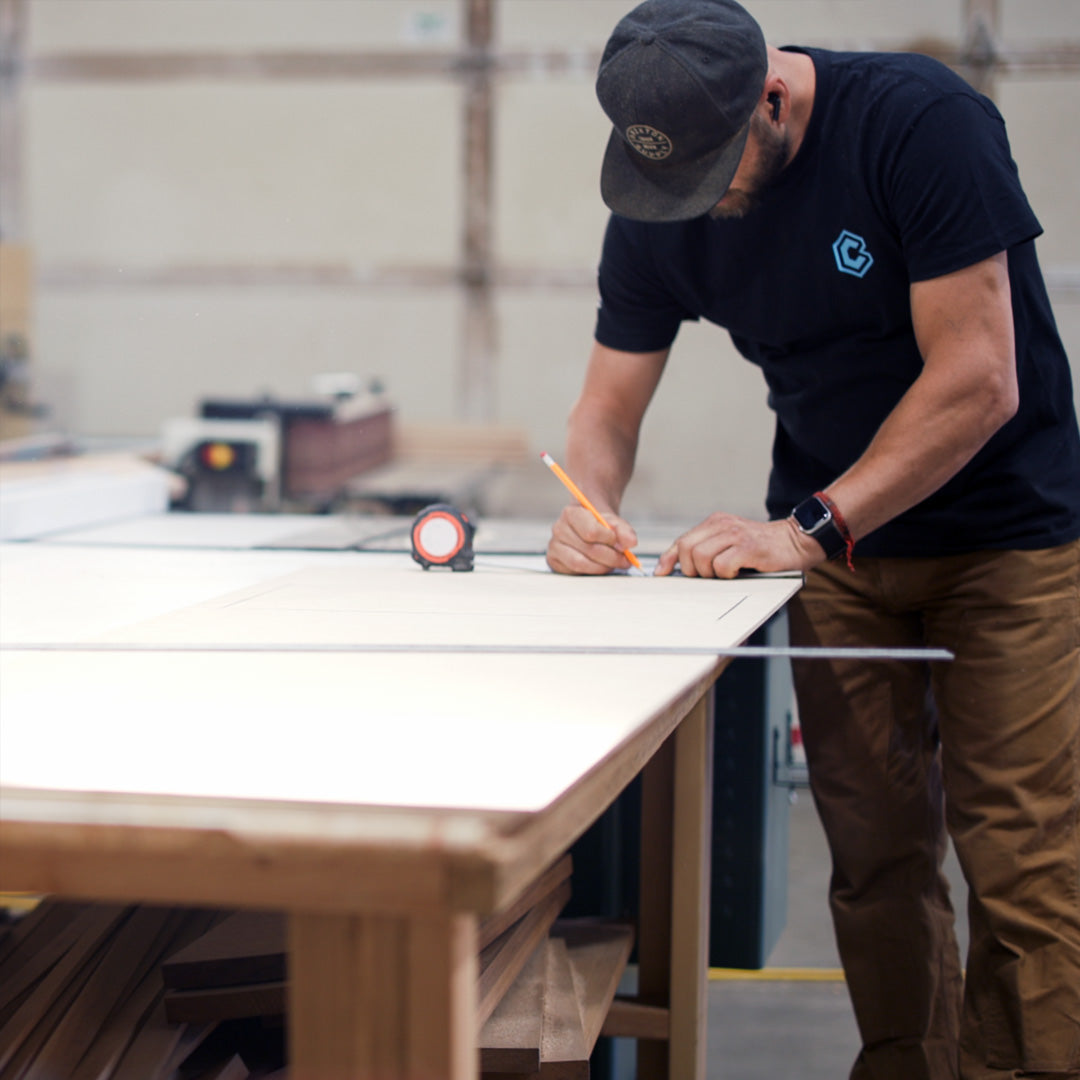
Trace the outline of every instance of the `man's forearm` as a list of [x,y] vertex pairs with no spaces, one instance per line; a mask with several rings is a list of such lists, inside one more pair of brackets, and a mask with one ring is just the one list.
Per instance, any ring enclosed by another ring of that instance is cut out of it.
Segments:
[[668,350],[645,353],[624,353],[594,342],[581,395],[569,417],[566,447],[567,471],[606,521],[607,528],[577,504],[565,507],[554,525],[547,555],[549,565],[559,573],[604,574],[632,566],[628,553],[638,542],[632,526],[618,517],[622,498],[633,471],[641,422],[663,370]]
[[567,470],[601,512],[610,511],[618,513],[623,495],[633,472],[637,447],[637,435],[626,431],[599,410],[591,409],[582,402],[572,412],[568,426],[567,447]]
[[1008,390],[999,388],[987,380],[962,399],[951,399],[937,392],[930,380],[917,382],[887,419],[863,456],[839,479],[829,486],[828,492],[838,504],[854,537],[859,539],[934,493],[966,465],[1015,410]]
[[923,371],[884,422],[862,457],[827,490],[843,513],[856,540],[928,497],[953,477],[1015,412],[1018,402],[1007,259],[1002,253],[960,272],[912,286],[912,321],[924,359]]

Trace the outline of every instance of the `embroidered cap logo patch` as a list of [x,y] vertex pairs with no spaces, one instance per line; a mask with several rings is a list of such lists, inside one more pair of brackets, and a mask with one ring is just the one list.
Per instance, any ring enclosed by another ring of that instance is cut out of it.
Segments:
[[625,130],[626,138],[631,147],[640,154],[652,160],[662,160],[666,158],[672,153],[673,145],[669,137],[654,127],[644,124],[633,124]]
[[840,272],[860,278],[864,277],[874,261],[862,237],[845,229],[840,234],[832,246],[837,267]]

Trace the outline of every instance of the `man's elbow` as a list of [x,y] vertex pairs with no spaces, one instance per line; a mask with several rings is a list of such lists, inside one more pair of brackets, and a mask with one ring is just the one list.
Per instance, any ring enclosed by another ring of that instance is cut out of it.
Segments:
[[988,437],[1001,428],[1016,415],[1020,405],[1019,388],[1014,364],[1010,364],[1006,369],[986,381],[981,396],[980,406],[988,431]]

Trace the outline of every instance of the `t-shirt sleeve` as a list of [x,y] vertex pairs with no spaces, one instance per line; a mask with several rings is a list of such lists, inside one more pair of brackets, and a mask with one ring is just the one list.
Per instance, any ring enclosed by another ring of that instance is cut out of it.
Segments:
[[597,315],[595,337],[601,345],[627,352],[648,352],[662,350],[670,346],[676,337],[681,320],[695,317],[678,303],[656,270],[646,226],[612,214],[606,230],[598,276],[600,302]]
[[1022,189],[1001,116],[989,101],[967,93],[950,93],[917,114],[901,140],[882,156],[889,164],[884,181],[891,214],[898,230],[912,281],[926,280],[962,269],[1036,236],[1042,231]]

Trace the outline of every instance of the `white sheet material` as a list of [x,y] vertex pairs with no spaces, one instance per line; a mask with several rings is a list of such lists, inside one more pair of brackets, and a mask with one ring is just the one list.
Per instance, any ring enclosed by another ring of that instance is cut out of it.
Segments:
[[[308,553],[189,550],[168,548],[143,550],[16,543],[0,545],[0,640],[5,646],[25,642],[79,642],[113,629],[135,623],[303,568],[313,560]],[[317,556],[322,565],[356,561],[356,554],[329,554]]]
[[228,548],[245,549],[274,542],[304,529],[311,530],[313,521],[331,523],[334,519],[295,514],[235,514],[162,512],[131,519],[62,532],[45,538],[47,542],[77,545],[190,548]]
[[[124,820],[123,795],[180,796],[198,800],[258,800],[533,812],[547,805],[670,700],[678,687],[709,670],[714,662],[703,657],[363,656],[336,654],[140,654],[0,653],[4,722],[0,726],[0,787],[103,794],[83,800],[74,820]],[[9,820],[23,811],[0,793],[0,816]],[[223,808],[218,824],[234,821],[240,806]],[[178,807],[171,821],[182,824],[185,812]]]
[[136,518],[163,511],[168,507],[171,476],[164,470],[131,460],[107,458],[101,461],[76,458],[65,466],[56,464],[47,472],[18,466],[7,466],[0,478],[0,540],[25,540],[94,524]]
[[572,578],[508,563],[495,567],[492,560],[470,573],[424,571],[403,556],[367,557],[334,568],[315,565],[141,624],[119,628],[102,636],[102,640],[129,643],[319,644],[498,645],[673,647],[731,646],[746,638],[792,590],[791,580],[764,580],[748,592],[747,583],[683,578]]
[[[406,809],[445,808],[493,813],[537,812],[562,794],[715,667],[715,657],[696,655],[513,655],[424,653],[424,644],[724,646],[738,645],[797,589],[798,579],[569,578],[550,573],[541,558],[485,557],[472,572],[424,571],[404,554],[135,549],[16,543],[0,548],[0,625],[6,650],[0,653],[0,818],[230,829],[378,836],[390,827],[444,836],[444,829],[482,829],[481,818],[413,821]],[[166,651],[29,651],[19,648],[33,642],[159,645]],[[410,644],[416,651],[397,654],[317,652],[319,644]],[[214,652],[215,643],[284,646],[276,652]],[[204,651],[167,651],[170,642]]]

